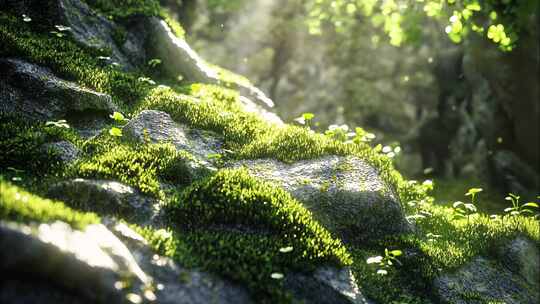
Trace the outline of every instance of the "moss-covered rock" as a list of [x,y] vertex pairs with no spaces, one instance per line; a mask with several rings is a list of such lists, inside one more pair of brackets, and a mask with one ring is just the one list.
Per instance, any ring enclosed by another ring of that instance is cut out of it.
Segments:
[[0,114],[7,115],[16,115],[23,116],[29,119],[46,120],[64,119],[69,115],[71,120],[78,113],[86,112],[104,116],[118,109],[113,103],[110,96],[83,88],[75,83],[63,80],[57,77],[48,69],[23,61],[15,59],[1,59],[0,64],[0,93],[3,97],[0,109]]
[[407,222],[399,200],[393,187],[381,180],[377,170],[358,158],[352,157],[327,156],[319,159],[303,161],[287,164],[269,159],[251,160],[235,162],[231,166],[247,168],[251,174],[282,187],[290,193],[312,212],[316,219],[346,242],[358,242],[367,241],[411,231],[411,225]]

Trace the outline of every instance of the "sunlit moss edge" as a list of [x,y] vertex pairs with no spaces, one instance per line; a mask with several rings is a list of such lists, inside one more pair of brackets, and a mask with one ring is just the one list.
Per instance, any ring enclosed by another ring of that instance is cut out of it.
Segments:
[[82,229],[91,224],[99,223],[99,218],[96,214],[90,213],[84,213],[77,211],[65,206],[62,202],[45,199],[25,191],[18,187],[6,182],[0,175],[0,219],[7,220],[13,220],[19,222],[33,222],[46,223],[56,221],[63,221],[78,229]]

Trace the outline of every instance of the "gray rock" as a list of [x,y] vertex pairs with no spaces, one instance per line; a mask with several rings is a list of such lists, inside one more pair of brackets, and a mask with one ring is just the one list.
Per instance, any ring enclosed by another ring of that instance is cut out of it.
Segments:
[[246,289],[237,285],[219,278],[213,275],[197,270],[184,268],[170,259],[156,254],[149,249],[144,240],[140,236],[125,225],[112,222],[108,224],[115,233],[128,247],[143,271],[152,278],[155,289],[156,303],[176,304],[189,303],[241,304],[246,303],[252,303]]
[[78,113],[86,112],[105,115],[118,109],[109,95],[104,94],[83,88],[74,83],[60,79],[51,73],[50,70],[27,62],[15,59],[0,59],[0,114],[19,115],[31,119],[43,120],[65,118],[69,115],[71,119]]
[[324,267],[316,270],[312,275],[296,274],[288,276],[285,283],[285,287],[291,290],[296,299],[308,303],[316,303],[321,304],[325,303],[364,304],[369,303],[361,293],[355,281],[352,271],[348,268],[339,269],[328,267]]
[[[0,222],[0,246],[11,250],[0,250],[0,269],[3,273],[24,274],[31,278],[42,278],[75,293],[91,302],[108,303],[124,303],[126,297],[135,297],[144,298],[144,291],[151,286],[152,281],[139,267],[127,248],[104,226],[100,224],[88,225],[84,231],[74,230],[67,224],[62,222],[57,222],[50,224],[18,224],[10,222]],[[130,283],[127,288],[117,288],[118,282]]]
[[152,222],[159,213],[159,206],[157,200],[142,195],[138,191],[131,187],[115,181],[97,180],[91,180],[78,178],[73,180],[61,182],[51,187],[48,192],[48,197],[66,202],[69,205],[78,209],[95,212],[102,214],[114,215],[141,224]]
[[529,284],[536,286],[536,290],[540,290],[540,253],[538,248],[534,243],[523,237],[519,237],[502,247],[499,251],[500,260],[504,266],[514,273],[521,275]]
[[510,193],[519,194],[525,197],[533,197],[537,194],[534,192],[540,188],[540,175],[532,168],[514,153],[507,150],[501,150],[494,153],[491,161],[492,165],[495,183],[506,193]]
[[[169,76],[174,78],[181,76],[188,81],[204,83],[217,84],[221,83],[218,71],[212,67],[194,51],[185,40],[176,36],[172,31],[165,21],[155,18],[150,18],[147,20],[148,32],[148,43],[151,47],[148,51],[150,57],[161,59],[164,72]],[[274,106],[274,102],[264,94],[264,92],[249,83],[239,82],[231,83],[245,98],[256,102],[257,106],[267,112],[262,106],[265,106],[270,108]]]
[[378,171],[359,158],[351,157],[328,156],[319,159],[300,161],[289,165],[278,161],[265,159],[237,161],[228,165],[232,167],[246,167],[253,175],[281,186],[304,204],[327,229],[336,233],[346,242],[356,242],[409,231],[411,228],[405,217],[398,198],[393,188],[381,180]]
[[486,303],[490,301],[501,301],[508,304],[531,304],[538,303],[539,297],[539,287],[533,288],[523,278],[497,263],[481,257],[479,257],[452,273],[443,275],[435,279],[434,286],[435,295],[438,297],[441,303],[463,304],[476,303]]
[[76,160],[80,152],[77,147],[70,142],[66,141],[61,141],[59,142],[47,143],[43,145],[43,150],[52,152],[57,155],[61,162],[66,163],[70,163]]
[[149,141],[154,142],[169,142],[176,146],[178,150],[184,150],[190,153],[193,157],[193,161],[187,161],[188,168],[194,178],[204,175],[204,171],[213,170],[217,170],[209,156],[222,153],[222,142],[215,133],[192,129],[184,125],[175,122],[169,114],[161,111],[149,110],[145,110],[134,118],[130,120],[128,124],[124,126],[123,131],[126,137],[134,139],[141,142]]
[[[69,27],[74,39],[80,43],[86,46],[98,49],[111,49],[111,54],[109,63],[115,62],[121,66],[123,70],[132,70],[138,65],[143,64],[146,57],[144,46],[146,32],[141,25],[145,21],[141,19],[131,24],[129,33],[119,25],[89,8],[87,4],[78,0],[59,0],[58,4],[59,18]],[[125,31],[125,40],[121,42],[114,39],[120,31]]]

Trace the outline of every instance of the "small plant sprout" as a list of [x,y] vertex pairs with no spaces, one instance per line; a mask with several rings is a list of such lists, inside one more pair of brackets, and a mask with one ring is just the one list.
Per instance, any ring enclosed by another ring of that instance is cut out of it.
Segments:
[[284,247],[279,249],[280,252],[283,253],[289,253],[293,251],[293,247],[291,246],[287,246],[289,247]]
[[[509,196],[505,197],[506,200],[511,201],[512,205],[513,206],[507,208],[503,211],[511,216],[519,216],[517,215],[523,216],[535,214],[532,208],[539,208],[538,204],[534,202],[530,202],[523,204],[519,204],[520,197],[511,193],[510,192]],[[537,199],[540,199],[540,196],[538,196]]]
[[[109,116],[110,118],[114,120],[117,125],[123,124],[127,122],[128,121],[122,113],[118,112],[115,112]],[[112,127],[109,131],[110,136],[121,137],[123,134],[121,129],[117,127]]]
[[351,133],[347,132],[349,131],[349,127],[347,125],[343,124],[344,125],[330,125],[328,129],[326,130],[324,134],[329,137],[336,140],[343,142],[345,142],[349,137]]
[[401,262],[396,258],[402,254],[402,250],[393,250],[389,251],[386,247],[384,256],[379,256],[369,257],[366,261],[367,264],[374,264],[378,265],[377,274],[382,275],[387,275],[389,270],[395,263],[401,266]]
[[58,31],[63,32],[72,30],[71,29],[71,27],[62,25],[55,25],[55,27]]
[[272,273],[271,276],[272,279],[280,280],[284,278],[284,275],[281,273],[274,272],[276,273]]
[[28,15],[24,14],[22,14],[23,21],[29,23],[27,22],[31,22],[32,20]]
[[294,121],[309,128],[311,127],[311,123],[315,116],[313,113],[304,113],[299,117],[294,119]]
[[116,122],[121,123],[126,122],[127,120],[123,114],[119,112],[115,112],[109,116],[112,119]]
[[471,202],[472,204],[476,204],[475,200],[476,196],[476,194],[481,192],[484,190],[481,188],[472,188],[468,190],[468,192],[464,195],[467,196],[471,196]]
[[148,66],[153,67],[151,68],[155,68],[161,64],[163,62],[159,59],[155,58],[148,61]]
[[477,213],[477,209],[475,205],[471,203],[465,203],[460,201],[456,201],[452,206],[454,210],[454,218],[461,219],[467,218],[467,224],[471,223],[470,222],[470,216],[471,216]]
[[116,127],[112,127],[109,131],[109,133],[111,136],[120,137],[123,135],[122,130]]
[[49,127],[66,128],[70,128],[70,127],[66,120],[59,120],[57,121],[47,121],[45,124],[45,126]]
[[150,85],[156,85],[156,82],[151,79],[152,78],[146,77],[139,77],[138,80],[140,82],[146,83]]

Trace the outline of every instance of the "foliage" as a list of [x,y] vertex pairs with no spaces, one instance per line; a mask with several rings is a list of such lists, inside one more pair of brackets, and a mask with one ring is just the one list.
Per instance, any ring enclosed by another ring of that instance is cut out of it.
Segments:
[[366,262],[368,264],[374,264],[378,265],[377,274],[383,275],[387,275],[389,270],[395,263],[400,264],[402,263],[396,258],[402,254],[401,250],[389,250],[385,247],[384,256],[374,256],[367,259]]
[[35,222],[46,223],[56,221],[63,221],[78,229],[82,229],[89,224],[99,223],[99,217],[92,213],[82,213],[65,206],[62,202],[54,201],[42,198],[25,191],[20,188],[5,181],[0,177],[0,219],[4,219],[17,221],[28,222],[34,221]]
[[388,36],[392,45],[399,46],[405,42],[419,40],[422,30],[422,20],[428,18],[436,20],[445,25],[445,31],[453,42],[460,43],[469,33],[477,33],[485,36],[499,46],[500,50],[509,51],[515,47],[519,35],[527,21],[529,14],[538,7],[538,2],[533,0],[518,1],[506,0],[435,0],[418,1],[390,0],[381,1],[371,0],[367,1],[345,0],[334,1],[326,0],[310,0],[305,3],[311,17],[308,23],[313,34],[321,33],[324,24],[329,24],[338,32],[345,32],[357,18],[368,17],[373,25],[382,28]]

